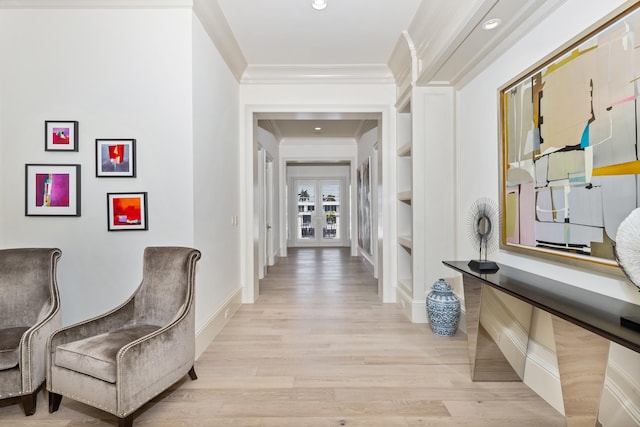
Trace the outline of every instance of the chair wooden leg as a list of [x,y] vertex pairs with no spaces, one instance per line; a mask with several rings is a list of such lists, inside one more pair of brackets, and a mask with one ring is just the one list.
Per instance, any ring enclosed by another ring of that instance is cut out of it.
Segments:
[[118,421],[118,427],[132,427],[133,425],[133,414],[129,414],[129,415],[123,418],[119,418]]
[[26,417],[34,414],[36,410],[36,406],[37,396],[39,389],[30,394],[21,396],[21,400]]
[[57,411],[58,410],[61,403],[62,397],[62,395],[51,392],[49,392],[49,413],[53,413]]
[[197,377],[194,366],[191,366],[193,367],[189,370],[188,374],[191,380],[197,380]]

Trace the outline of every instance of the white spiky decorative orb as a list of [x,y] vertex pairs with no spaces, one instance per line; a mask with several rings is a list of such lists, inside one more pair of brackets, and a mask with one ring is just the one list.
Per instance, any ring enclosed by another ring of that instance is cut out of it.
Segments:
[[630,213],[620,225],[617,231],[614,246],[614,251],[616,260],[628,278],[636,287],[640,288],[640,207]]

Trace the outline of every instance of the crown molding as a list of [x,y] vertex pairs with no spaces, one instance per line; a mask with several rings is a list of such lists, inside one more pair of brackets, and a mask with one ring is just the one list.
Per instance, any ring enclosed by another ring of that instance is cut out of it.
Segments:
[[22,9],[47,9],[66,8],[81,9],[104,8],[121,8],[125,9],[136,8],[193,8],[193,0],[0,0],[0,9],[7,9],[11,8]]
[[328,84],[391,84],[395,82],[390,69],[384,64],[357,65],[345,64],[335,65],[249,65],[244,72],[241,80],[241,84],[313,84],[317,83]]
[[219,5],[217,0],[193,0],[193,10],[211,39],[217,48],[230,70],[239,83],[241,78],[247,67],[247,62],[237,41]]

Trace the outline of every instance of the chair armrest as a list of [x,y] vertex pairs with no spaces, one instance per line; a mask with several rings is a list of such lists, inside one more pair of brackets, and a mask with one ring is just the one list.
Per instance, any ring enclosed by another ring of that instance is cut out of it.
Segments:
[[131,299],[124,304],[108,312],[86,320],[62,328],[54,332],[49,339],[49,344],[50,350],[54,350],[59,345],[97,335],[122,327],[133,321],[133,305]]
[[46,348],[48,339],[51,334],[61,326],[61,315],[58,302],[57,301],[50,305],[46,314],[41,320],[26,331],[23,337],[20,358],[21,373],[24,392],[33,392],[45,381],[46,353]]
[[118,406],[125,414],[133,411],[177,381],[186,374],[193,365],[195,357],[195,331],[193,310],[189,310],[170,324],[123,347],[117,354],[117,366]]

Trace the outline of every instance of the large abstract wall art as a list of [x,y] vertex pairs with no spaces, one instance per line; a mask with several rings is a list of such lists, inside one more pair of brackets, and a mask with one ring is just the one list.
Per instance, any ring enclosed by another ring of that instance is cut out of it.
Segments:
[[561,50],[542,65],[530,70],[501,89],[502,171],[502,248],[525,250],[614,265],[613,243],[618,227],[631,211],[639,206],[640,188],[638,177],[640,166],[638,147],[640,54],[640,9],[635,5]]

